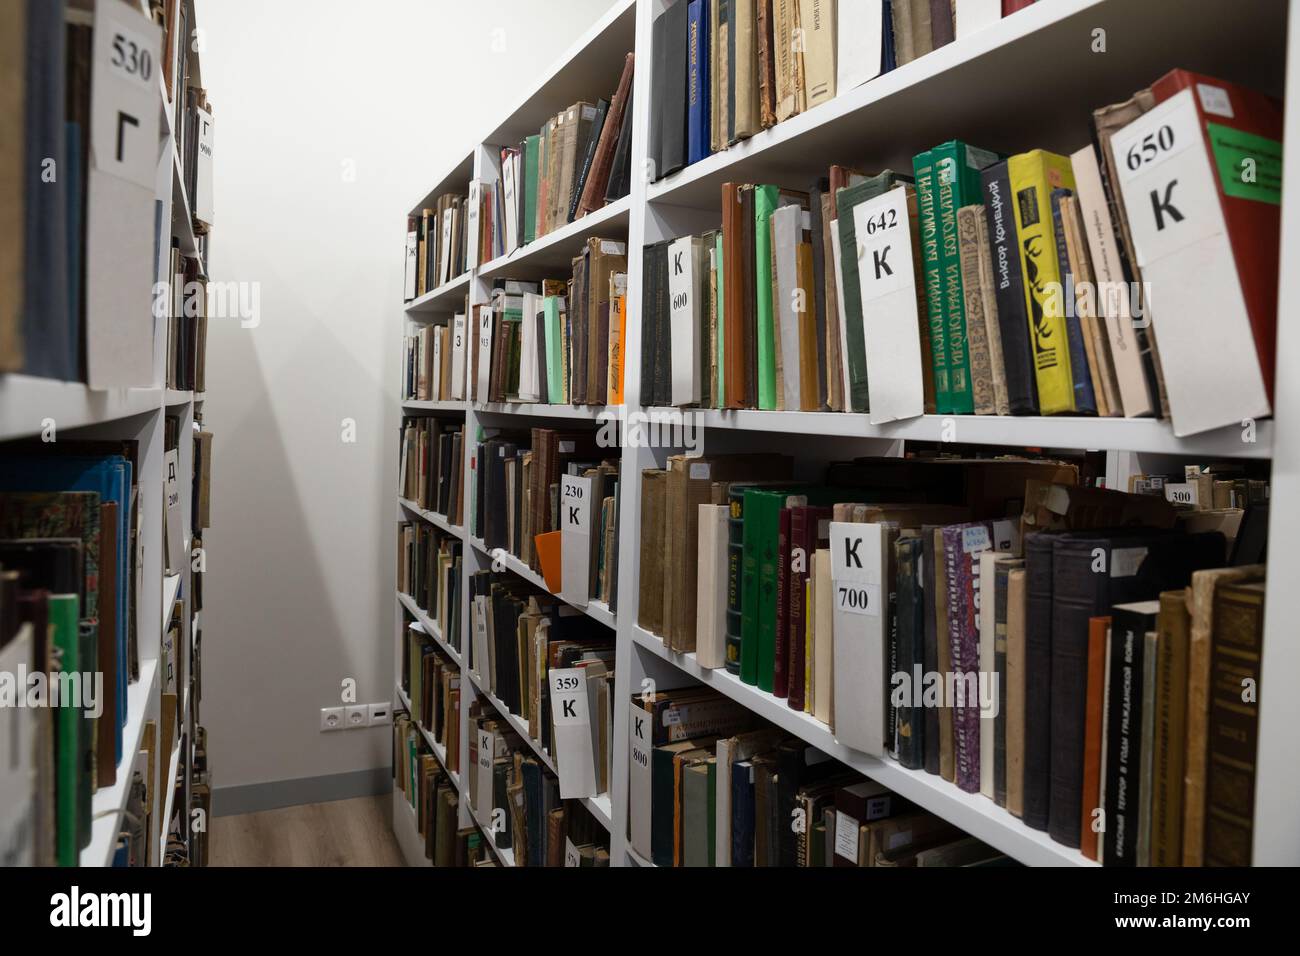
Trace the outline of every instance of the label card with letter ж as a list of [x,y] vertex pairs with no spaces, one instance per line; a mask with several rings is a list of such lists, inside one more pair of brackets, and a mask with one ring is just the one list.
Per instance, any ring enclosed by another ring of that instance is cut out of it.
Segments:
[[878,524],[830,522],[831,554],[835,738],[842,744],[878,757],[884,754],[886,695],[887,616],[883,612],[884,528]]
[[555,734],[555,760],[559,777],[560,795],[562,799],[593,797],[597,795],[588,704],[586,674],[582,668],[558,668],[549,671],[552,716]]
[[560,511],[562,574],[560,598],[576,607],[585,609],[589,601],[591,496],[592,490],[591,479],[565,475],[561,481]]

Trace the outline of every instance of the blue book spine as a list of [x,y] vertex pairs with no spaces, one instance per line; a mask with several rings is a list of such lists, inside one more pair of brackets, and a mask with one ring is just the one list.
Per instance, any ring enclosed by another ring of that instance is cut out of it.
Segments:
[[1084,332],[1079,319],[1073,294],[1074,288],[1072,275],[1073,269],[1068,256],[1068,249],[1065,239],[1060,204],[1061,198],[1073,195],[1069,189],[1053,189],[1051,196],[1051,206],[1060,270],[1063,304],[1065,310],[1071,373],[1075,402],[1075,411],[1079,414],[1097,414],[1096,398],[1092,383],[1090,368],[1083,339]]
[[754,867],[754,838],[755,816],[753,769],[750,761],[741,761],[733,764],[731,772],[732,796],[732,852],[731,867]]
[[689,0],[688,16],[688,164],[693,164],[711,155],[711,116],[710,101],[711,79],[709,71],[709,41],[710,4],[714,0]]
[[892,6],[893,0],[882,0],[882,16],[883,20],[882,29],[882,73],[891,71],[897,67],[894,43],[894,32],[892,22]]

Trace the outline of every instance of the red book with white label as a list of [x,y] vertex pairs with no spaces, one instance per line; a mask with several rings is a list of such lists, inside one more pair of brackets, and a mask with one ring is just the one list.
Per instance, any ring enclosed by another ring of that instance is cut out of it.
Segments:
[[1281,109],[1269,98],[1236,85],[1177,70],[1152,85],[1158,105],[1114,135],[1111,143],[1151,322],[1161,343],[1161,360],[1175,435],[1181,437],[1271,414],[1279,252],[1281,164]]

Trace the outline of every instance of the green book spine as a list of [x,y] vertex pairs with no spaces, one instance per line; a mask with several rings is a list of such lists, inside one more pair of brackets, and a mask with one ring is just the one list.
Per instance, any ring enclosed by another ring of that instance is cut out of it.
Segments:
[[544,300],[545,351],[547,364],[547,398],[550,404],[563,404],[563,372],[561,363],[562,335],[560,324],[560,298],[548,295]]
[[716,817],[717,813],[716,794],[717,781],[716,770],[716,761],[711,759],[707,765],[707,851],[708,867],[716,867]]
[[532,135],[525,138],[525,155],[524,159],[525,175],[524,218],[523,228],[525,244],[533,242],[536,237],[537,197],[541,140],[540,135]]
[[[55,787],[56,831],[56,857],[59,866],[77,866],[79,857],[78,794],[82,748],[80,739],[82,723],[79,701],[60,700],[55,719],[56,734]],[[48,615],[53,644],[58,656],[58,669],[60,673],[75,674],[81,671],[80,652],[79,601],[77,595],[52,595],[48,603]]]
[[926,151],[914,157],[921,248],[929,327],[937,413],[946,415],[952,411],[949,380],[946,327],[943,292],[939,229],[936,214],[934,188],[934,168],[931,151]]
[[741,626],[740,675],[742,682],[756,686],[758,678],[758,572],[760,547],[757,513],[759,491],[748,488],[744,493],[743,508],[743,545],[741,575]]
[[759,539],[758,568],[758,638],[757,687],[770,693],[774,690],[775,653],[777,621],[778,532],[780,510],[785,496],[784,492],[765,492],[758,495],[760,503],[757,512]]
[[724,271],[723,267],[724,257],[723,249],[724,239],[723,232],[719,230],[716,237],[715,249],[717,300],[716,312],[717,316],[716,329],[716,353],[718,393],[714,398],[716,407],[720,408],[724,407],[725,385],[725,310]]
[[957,210],[963,203],[963,183],[966,178],[961,173],[966,153],[966,146],[958,141],[950,141],[934,148],[931,152],[933,175],[932,191],[939,242],[939,258],[948,378],[949,411],[958,414],[974,414],[974,403],[971,385],[957,221]]
[[778,203],[779,189],[773,185],[756,185],[754,189],[755,225],[755,280],[758,362],[758,408],[764,410],[776,410],[776,397],[774,330],[772,292],[772,260],[770,218]]
[[671,867],[673,863],[673,843],[675,819],[674,804],[674,751],[670,748],[657,748],[652,752],[651,779],[651,838],[652,860],[657,867]]

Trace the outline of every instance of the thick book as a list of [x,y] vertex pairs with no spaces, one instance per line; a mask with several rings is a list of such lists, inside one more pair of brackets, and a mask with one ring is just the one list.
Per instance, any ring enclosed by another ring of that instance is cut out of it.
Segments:
[[1021,262],[1019,239],[1013,208],[1016,200],[1012,193],[1006,162],[998,162],[982,171],[983,201],[986,213],[996,301],[997,322],[1000,335],[1003,364],[1009,410],[1012,415],[1035,415],[1038,410],[1037,381],[1034,369],[1024,278]]
[[[589,130],[585,133],[585,140],[580,143],[580,162],[574,182],[569,205],[565,222],[572,222],[578,216],[581,202],[588,180],[592,172],[597,150],[602,140],[609,110],[609,103],[602,98],[598,100]],[[521,234],[521,242],[525,240]]]
[[711,88],[710,56],[710,9],[713,0],[689,0],[688,16],[687,85],[688,106],[687,117],[687,162],[692,165],[711,154],[710,134],[711,126],[710,94]]
[[1148,632],[1156,628],[1159,608],[1158,599],[1116,605],[1112,610],[1111,637],[1108,670],[1107,760],[1105,786],[1104,862],[1106,866],[1131,866],[1136,865],[1139,809],[1143,802],[1140,767],[1145,639]]
[[689,10],[688,0],[677,0],[662,16],[664,22],[663,47],[655,47],[657,60],[653,75],[657,80],[662,67],[663,78],[662,95],[656,99],[654,110],[662,127],[656,179],[668,176],[684,167],[688,161],[687,150]]

